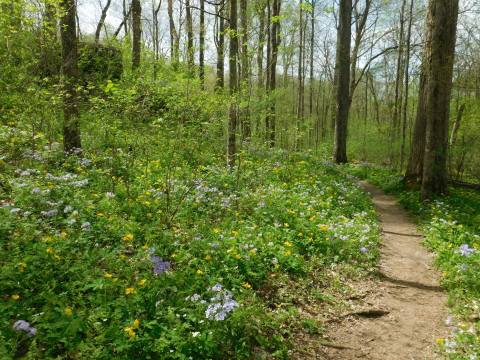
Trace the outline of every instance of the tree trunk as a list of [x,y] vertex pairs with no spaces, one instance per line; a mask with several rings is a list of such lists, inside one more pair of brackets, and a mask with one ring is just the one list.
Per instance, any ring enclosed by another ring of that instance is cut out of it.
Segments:
[[310,83],[309,106],[309,114],[311,117],[313,113],[314,83],[314,53],[315,31],[315,10],[316,0],[312,0],[311,3],[312,8],[311,9],[310,19],[311,23],[310,26],[311,30],[310,39],[310,65],[309,63],[310,71],[310,80],[309,78]]
[[266,119],[267,140],[271,148],[274,147],[276,140],[276,101],[271,97],[276,88],[276,70],[278,54],[278,48],[280,44],[279,35],[279,18],[281,6],[281,0],[273,0],[271,11],[269,11],[271,18],[269,17],[268,22],[271,24],[269,34],[269,43],[270,54],[268,58],[270,62],[267,65],[269,78],[267,79],[268,87],[267,92],[269,96],[269,107]]
[[231,101],[229,113],[228,154],[228,164],[230,168],[234,168],[237,153],[236,146],[237,118],[237,106],[235,97],[237,96],[238,88],[237,63],[238,53],[238,37],[237,14],[237,0],[230,0],[230,15],[229,34],[230,38],[229,57],[229,84],[230,94],[232,98]]
[[62,59],[63,89],[63,103],[64,121],[63,125],[64,151],[67,154],[81,148],[78,101],[77,87],[79,78],[78,67],[78,44],[76,28],[76,9],[75,0],[63,0],[61,4],[63,12],[60,23],[61,27]]
[[423,175],[424,158],[425,148],[426,124],[428,77],[428,62],[430,57],[432,36],[430,23],[434,20],[431,19],[432,11],[430,8],[432,6],[432,2],[430,2],[425,26],[426,30],[424,50],[423,49],[422,60],[419,84],[418,103],[413,132],[413,137],[407,169],[405,176],[406,183],[421,184]]
[[413,10],[414,0],[410,0],[409,21],[407,30],[406,49],[405,59],[404,86],[405,86],[404,93],[404,98],[402,110],[402,136],[401,151],[400,168],[402,172],[404,168],[405,156],[406,139],[407,125],[408,116],[409,90],[409,73],[410,67],[411,39],[411,35],[413,20]]
[[204,61],[205,47],[205,0],[200,0],[200,29],[199,48],[200,46],[199,53],[199,77],[202,90],[205,89],[205,65]]
[[57,53],[55,46],[57,43],[57,26],[56,9],[49,1],[45,1],[45,12],[42,21],[42,37],[41,60],[41,67],[43,71],[43,76],[46,77],[57,76],[60,69],[55,65],[59,63],[56,61]]
[[153,28],[153,32],[152,30],[153,38],[153,45],[155,58],[153,66],[153,76],[155,81],[157,77],[158,68],[159,52],[160,41],[159,36],[159,25],[158,16],[160,9],[161,8],[162,0],[160,0],[156,8],[155,5],[155,0],[152,0],[152,6]]
[[333,158],[336,163],[346,163],[347,159],[346,144],[347,140],[348,118],[349,110],[350,60],[351,32],[352,4],[351,0],[340,0],[339,23],[339,27],[337,31],[337,42],[335,70],[336,76],[336,87],[335,91],[336,95],[335,123],[334,152]]
[[96,28],[95,35],[95,43],[97,44],[99,42],[101,30],[104,25],[108,10],[110,6],[111,2],[111,0],[107,0],[107,2],[105,6],[102,10],[101,16]]
[[[298,87],[297,110],[297,132],[299,131],[302,124],[303,124],[304,110],[304,92],[303,69],[304,47],[304,36],[305,38],[304,29],[304,23],[303,16],[304,18],[303,4],[303,0],[300,0],[299,13],[299,36],[298,59]],[[299,140],[299,136],[297,133],[297,143]]]
[[190,75],[194,75],[194,49],[193,28],[192,13],[191,11],[190,0],[185,0],[186,12],[186,20],[187,42],[187,61],[188,71]]
[[449,116],[452,81],[458,10],[458,0],[430,0],[434,2],[432,7],[433,13],[431,50],[429,59],[428,78],[426,142],[422,186],[422,199],[427,200],[433,196],[446,193],[448,185],[447,164],[448,134]]
[[257,75],[258,79],[257,80],[259,89],[263,88],[264,84],[264,73],[263,64],[264,54],[265,32],[265,3],[262,1],[259,5],[258,11],[259,23],[259,29],[257,55]]
[[218,34],[216,35],[217,39],[216,43],[217,45],[217,62],[216,66],[217,70],[216,75],[216,89],[218,90],[224,88],[224,77],[225,77],[224,73],[225,41],[225,30],[224,9],[224,5],[217,5],[217,14],[220,14],[217,18],[219,23],[218,28]]
[[132,30],[133,34],[132,49],[132,70],[136,70],[140,66],[141,54],[141,10],[142,12],[140,0],[132,0]]
[[[248,51],[248,15],[247,0],[240,0],[240,23],[241,28],[240,32],[241,46],[241,72],[240,81],[242,90],[241,93],[249,97],[249,89],[250,71]],[[242,138],[246,139],[250,138],[251,134],[251,128],[248,105],[242,111],[241,117],[242,131]]]
[[168,10],[167,8],[169,20],[170,40],[170,55],[171,61],[176,68],[179,63],[179,37],[175,25],[173,14],[173,0],[168,0]]

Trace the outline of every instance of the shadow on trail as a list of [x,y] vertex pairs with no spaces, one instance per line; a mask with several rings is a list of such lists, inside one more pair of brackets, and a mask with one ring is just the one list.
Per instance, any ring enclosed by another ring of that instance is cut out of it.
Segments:
[[406,287],[410,287],[419,289],[424,290],[436,292],[442,292],[443,290],[442,286],[430,285],[424,284],[411,281],[404,280],[393,278],[386,274],[379,271],[377,274],[379,278],[383,280],[394,284],[401,285]]

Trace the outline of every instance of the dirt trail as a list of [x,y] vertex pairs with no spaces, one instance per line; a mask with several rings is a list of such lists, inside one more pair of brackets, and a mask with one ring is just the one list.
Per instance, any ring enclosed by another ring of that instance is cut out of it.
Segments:
[[365,298],[354,306],[354,311],[375,310],[383,310],[386,314],[372,312],[368,313],[371,317],[353,315],[346,317],[343,321],[332,326],[328,333],[331,343],[348,347],[343,349],[328,348],[324,356],[328,359],[363,359],[382,360],[439,359],[434,351],[435,339],[446,335],[446,327],[444,323],[447,316],[446,297],[438,285],[438,275],[432,267],[432,256],[421,244],[422,239],[413,222],[391,196],[387,196],[379,189],[367,183],[362,183],[363,188],[370,193],[379,216],[383,232],[380,263],[380,279],[369,286],[368,290],[364,292]]

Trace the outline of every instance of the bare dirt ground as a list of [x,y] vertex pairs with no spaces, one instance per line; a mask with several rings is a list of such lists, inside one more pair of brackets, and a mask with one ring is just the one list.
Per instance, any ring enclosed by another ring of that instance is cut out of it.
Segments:
[[341,321],[330,325],[328,331],[328,341],[321,354],[316,353],[319,359],[362,359],[381,360],[440,359],[439,355],[435,354],[435,339],[446,336],[446,327],[444,323],[447,316],[446,297],[438,283],[439,276],[432,266],[432,256],[421,244],[422,239],[415,224],[397,203],[393,197],[385,195],[381,190],[367,183],[362,183],[363,188],[370,193],[377,210],[383,233],[379,271],[381,277],[371,283],[358,284],[358,289],[353,288],[360,294],[361,301],[353,303],[353,311]]

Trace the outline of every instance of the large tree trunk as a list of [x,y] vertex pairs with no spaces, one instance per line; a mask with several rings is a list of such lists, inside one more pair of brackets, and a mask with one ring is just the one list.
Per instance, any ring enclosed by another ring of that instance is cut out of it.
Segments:
[[335,88],[336,98],[335,121],[334,152],[333,158],[336,163],[347,163],[347,154],[346,149],[348,122],[349,108],[350,62],[351,30],[352,6],[351,0],[340,0],[339,25],[337,32],[336,62],[335,66],[336,80]]
[[140,0],[132,0],[132,30],[133,34],[132,49],[132,70],[136,70],[140,66],[141,52],[141,10],[142,12]]
[[430,23],[434,20],[431,19],[432,13],[431,7],[433,2],[430,2],[425,27],[426,28],[425,43],[422,56],[422,60],[419,84],[418,102],[413,132],[413,137],[407,169],[405,176],[406,183],[421,184],[423,175],[424,158],[425,148],[427,99],[428,79],[428,63],[430,58],[432,34]]
[[99,42],[101,30],[104,25],[108,10],[110,6],[111,2],[111,0],[107,0],[107,2],[105,6],[102,10],[101,16],[96,28],[95,35],[95,43],[97,43]]
[[75,0],[63,0],[61,4],[63,10],[60,24],[61,32],[62,54],[63,93],[64,122],[63,126],[64,146],[65,153],[69,153],[81,148],[78,101],[77,87],[79,75],[78,70],[78,45],[76,27],[76,9]]
[[298,87],[297,108],[296,145],[296,149],[298,150],[300,146],[299,141],[300,143],[300,129],[303,124],[304,116],[304,71],[303,67],[304,61],[304,51],[305,53],[304,44],[305,33],[304,30],[304,21],[303,0],[300,0],[299,13],[299,33],[298,56]]
[[234,168],[237,153],[236,146],[237,118],[238,116],[237,109],[237,99],[234,98],[237,96],[238,88],[237,64],[238,54],[238,38],[237,33],[238,29],[237,22],[237,0],[230,0],[230,16],[229,33],[230,37],[229,60],[229,84],[230,94],[232,98],[231,101],[229,113],[228,154],[228,164],[230,168]]
[[194,49],[193,28],[192,13],[191,11],[190,0],[185,0],[186,12],[186,20],[187,42],[187,61],[188,71],[192,76],[194,73]]
[[225,45],[225,21],[223,16],[225,12],[224,9],[225,5],[217,5],[217,13],[219,16],[217,17],[218,25],[218,30],[216,35],[217,41],[216,39],[217,51],[217,62],[216,66],[217,70],[216,75],[216,89],[218,90],[224,88],[224,81],[225,73],[224,69]]
[[200,0],[200,27],[199,48],[200,46],[199,53],[199,77],[202,90],[205,88],[205,65],[204,61],[205,47],[205,0]]
[[178,66],[179,62],[179,37],[175,25],[173,13],[173,0],[168,0],[168,6],[167,10],[169,19],[170,41],[170,54],[171,62],[173,63],[174,67]]
[[451,92],[458,11],[458,0],[430,0],[434,3],[431,7],[433,13],[432,20],[432,38],[428,72],[427,120],[426,133],[426,142],[422,186],[422,199],[429,199],[434,195],[447,193],[448,182],[447,167],[448,133],[450,102]]

